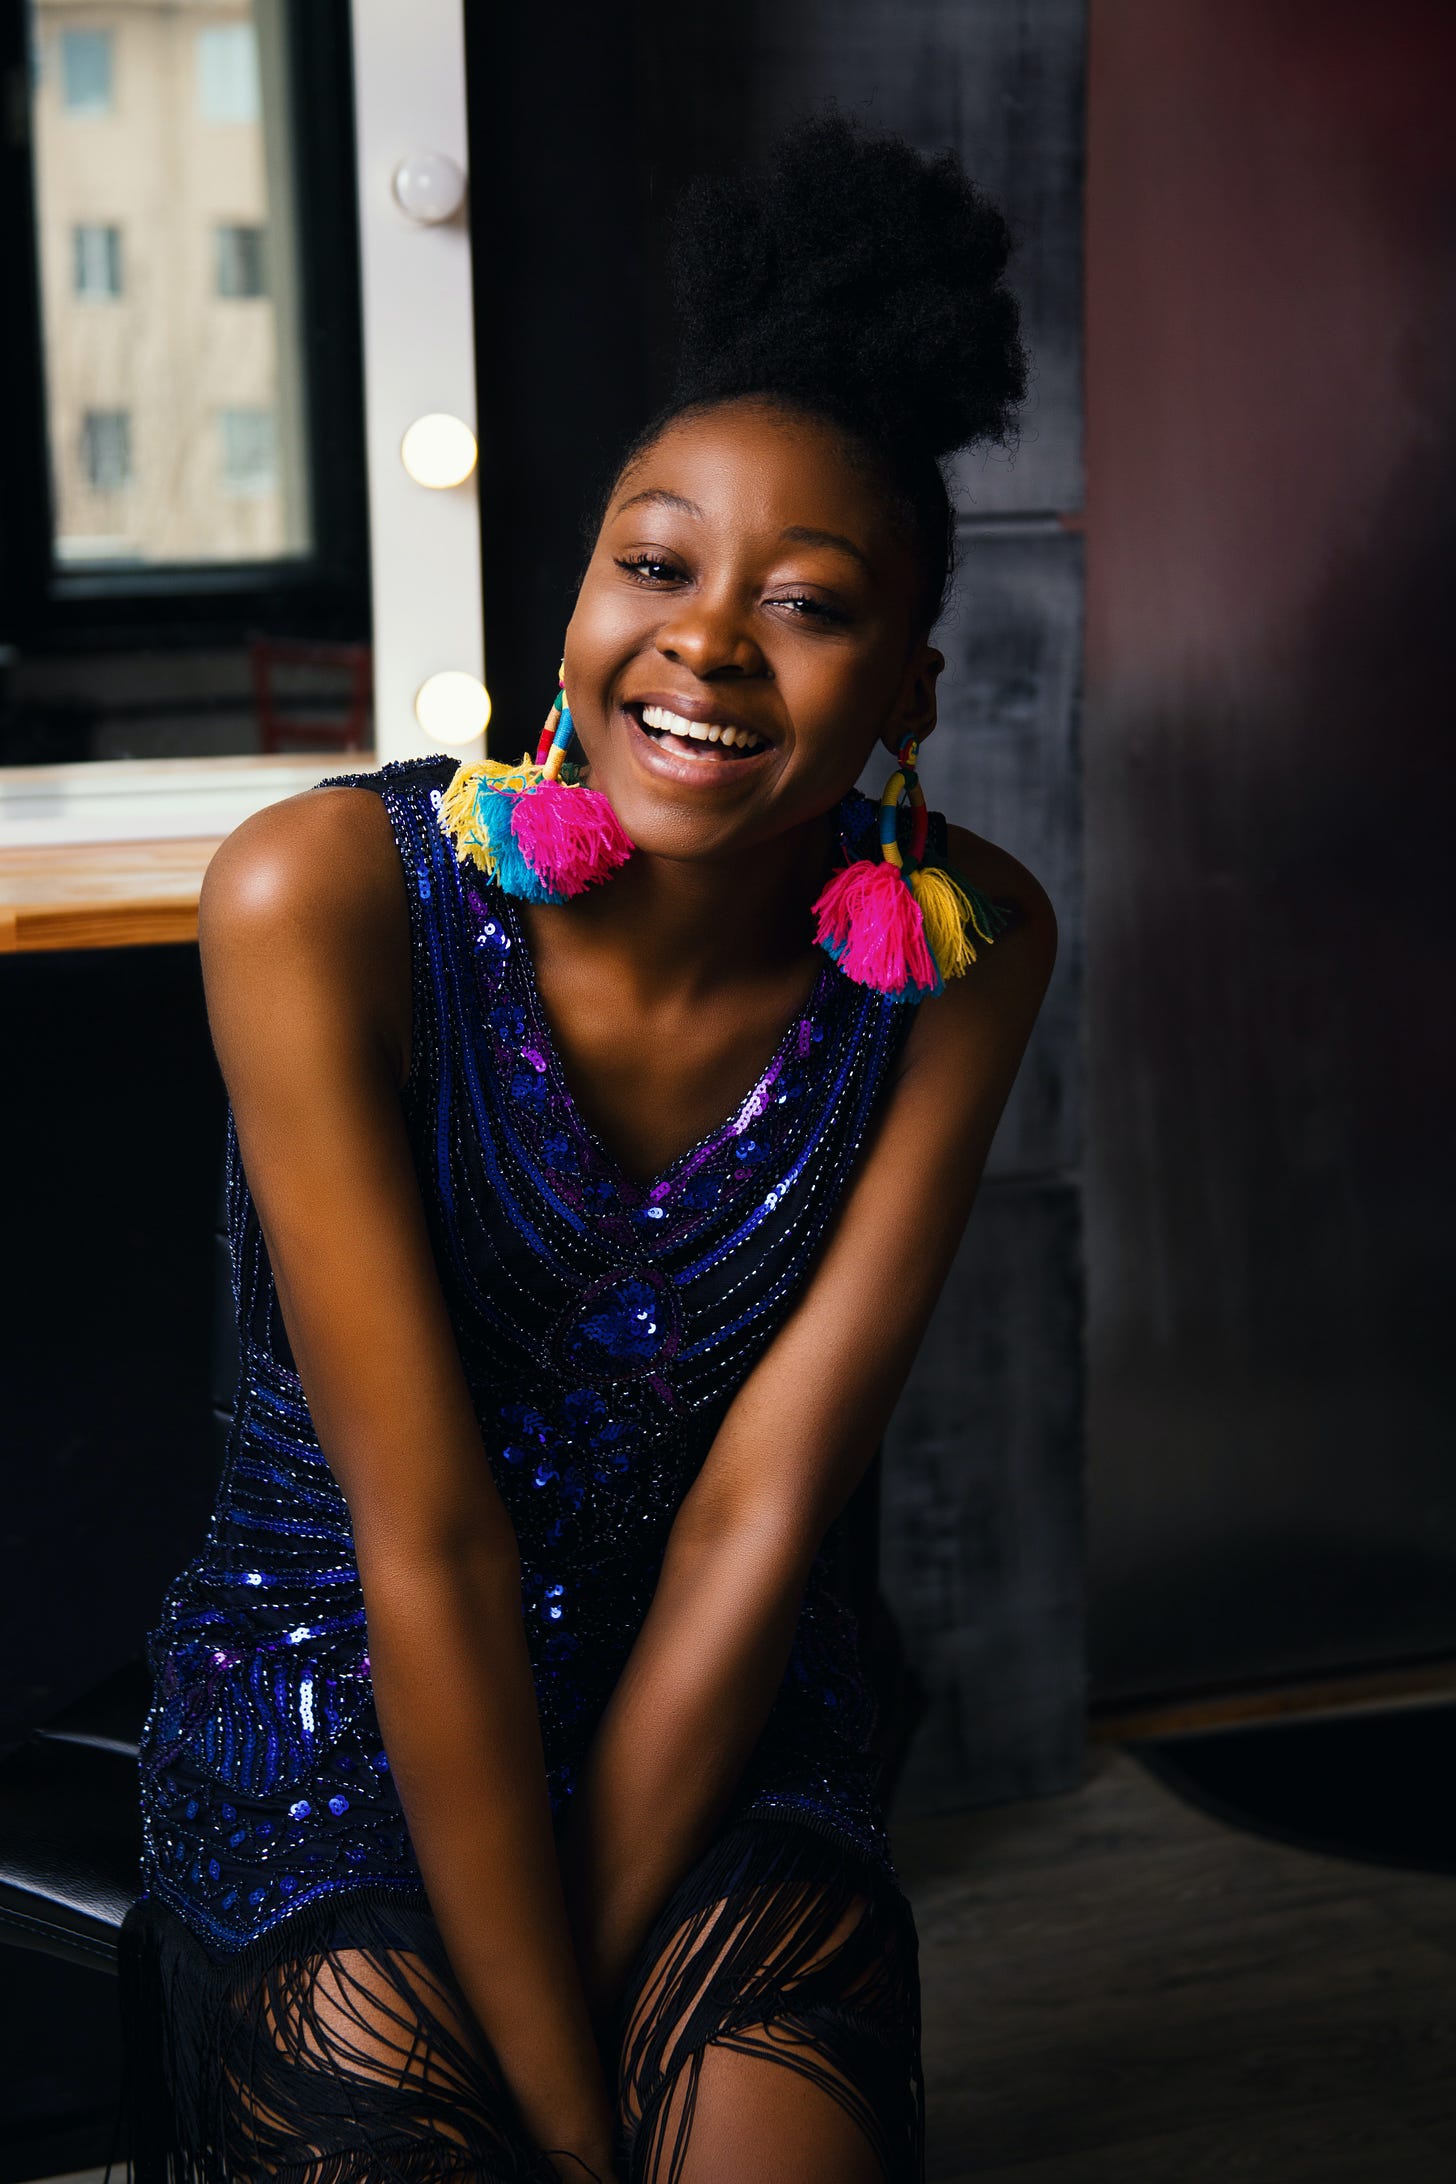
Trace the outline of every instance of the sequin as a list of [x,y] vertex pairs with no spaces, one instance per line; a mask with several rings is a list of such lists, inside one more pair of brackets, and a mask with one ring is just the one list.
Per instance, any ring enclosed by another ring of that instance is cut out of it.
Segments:
[[[587,1743],[648,1608],[669,1528],[733,1394],[788,1312],[810,1269],[913,1013],[847,980],[827,958],[768,1061],[716,1127],[645,1183],[626,1174],[584,1120],[560,1069],[517,905],[455,857],[436,820],[445,763],[424,759],[341,779],[382,793],[410,892],[413,1050],[403,1103],[445,1295],[489,1461],[521,1546],[523,1608],[554,1808],[570,1797]],[[145,1884],[215,1948],[231,1951],[340,1888],[419,1888],[420,1876],[372,1703],[365,1617],[347,1506],[319,1446],[285,1330],[230,1116],[227,1141],[228,1228],[242,1364],[226,1465],[203,1547],[169,1588],[147,1646],[154,1691],[141,1742]],[[733,1814],[789,1812],[887,1861],[868,1748],[870,1711],[848,1620],[829,1594],[823,1557],[811,1576],[781,1691],[734,1800]],[[872,840],[874,807],[852,796],[840,810],[845,841],[856,853]]]

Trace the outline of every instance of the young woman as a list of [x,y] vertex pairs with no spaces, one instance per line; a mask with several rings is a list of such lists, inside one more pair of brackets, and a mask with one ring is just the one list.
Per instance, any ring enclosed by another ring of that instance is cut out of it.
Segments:
[[[562,777],[413,760],[320,786],[249,820],[217,852],[202,898],[201,944],[211,1023],[231,1102],[230,1217],[243,1367],[228,1465],[204,1548],[169,1590],[150,1648],[156,1690],[143,1741],[144,1889],[123,1930],[136,2177],[169,2181],[604,2178],[720,2184],[871,2184],[921,2170],[916,1938],[876,1810],[867,1692],[820,1550],[881,1436],[956,1248],[1054,959],[1054,918],[1036,879],[992,843],[892,797],[884,837],[855,782],[879,743],[906,762],[933,726],[952,521],[938,457],[1003,430],[1023,380],[1002,223],[955,166],[829,120],[799,132],[762,183],[698,189],[677,234],[684,359],[678,396],[629,451],[603,505],[563,648]],[[602,852],[590,874],[551,867],[544,812]]]

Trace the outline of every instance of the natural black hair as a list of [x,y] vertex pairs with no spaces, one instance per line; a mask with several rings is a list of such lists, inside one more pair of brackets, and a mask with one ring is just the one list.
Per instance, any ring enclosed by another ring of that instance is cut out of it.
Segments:
[[953,152],[923,155],[901,139],[869,134],[837,111],[803,123],[779,142],[763,174],[698,179],[680,197],[673,221],[669,262],[678,332],[676,371],[669,399],[627,449],[588,529],[594,541],[622,473],[677,418],[749,395],[825,420],[839,429],[852,453],[877,471],[909,532],[921,569],[920,612],[928,628],[945,604],[954,562],[954,518],[941,465],[944,456],[975,443],[1007,441],[1027,377],[1016,300],[1002,281],[1012,241],[1002,212],[973,185]]

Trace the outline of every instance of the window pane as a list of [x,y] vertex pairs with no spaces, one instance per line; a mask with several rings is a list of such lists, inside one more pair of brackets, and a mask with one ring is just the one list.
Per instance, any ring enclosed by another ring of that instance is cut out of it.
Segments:
[[197,74],[201,118],[211,123],[244,123],[257,121],[260,106],[258,56],[255,30],[251,21],[199,29],[196,34]]
[[62,97],[66,110],[71,114],[104,113],[110,110],[112,102],[113,46],[112,32],[102,29],[68,29],[59,33]]
[[125,489],[131,478],[131,421],[128,412],[117,410],[87,410],[82,416],[81,457],[87,486],[95,494],[113,494]]
[[219,412],[222,454],[222,481],[224,490],[235,495],[259,496],[273,491],[276,475],[276,436],[272,412],[261,409],[229,408]]
[[215,231],[216,257],[216,291],[219,296],[230,298],[261,297],[265,292],[263,231],[259,227],[222,224]]
[[74,292],[79,297],[96,298],[114,298],[122,293],[120,229],[111,225],[81,224],[74,229]]
[[33,132],[55,559],[69,565],[124,559],[142,565],[268,561],[307,554],[312,546],[299,341],[300,314],[287,71],[289,0],[86,0],[87,29],[69,27],[75,0],[29,0],[35,55]]

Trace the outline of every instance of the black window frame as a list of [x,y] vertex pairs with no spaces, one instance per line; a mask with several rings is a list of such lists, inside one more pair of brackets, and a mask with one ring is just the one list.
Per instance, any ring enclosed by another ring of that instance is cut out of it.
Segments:
[[307,436],[313,548],[305,555],[269,561],[78,567],[56,562],[48,465],[42,310],[32,148],[27,0],[0,0],[0,92],[21,126],[0,137],[0,262],[7,266],[7,333],[0,352],[0,571],[0,644],[25,655],[234,645],[259,628],[279,635],[360,638],[369,630],[368,518],[349,0],[300,0],[287,10],[298,261],[303,300],[300,361]]

